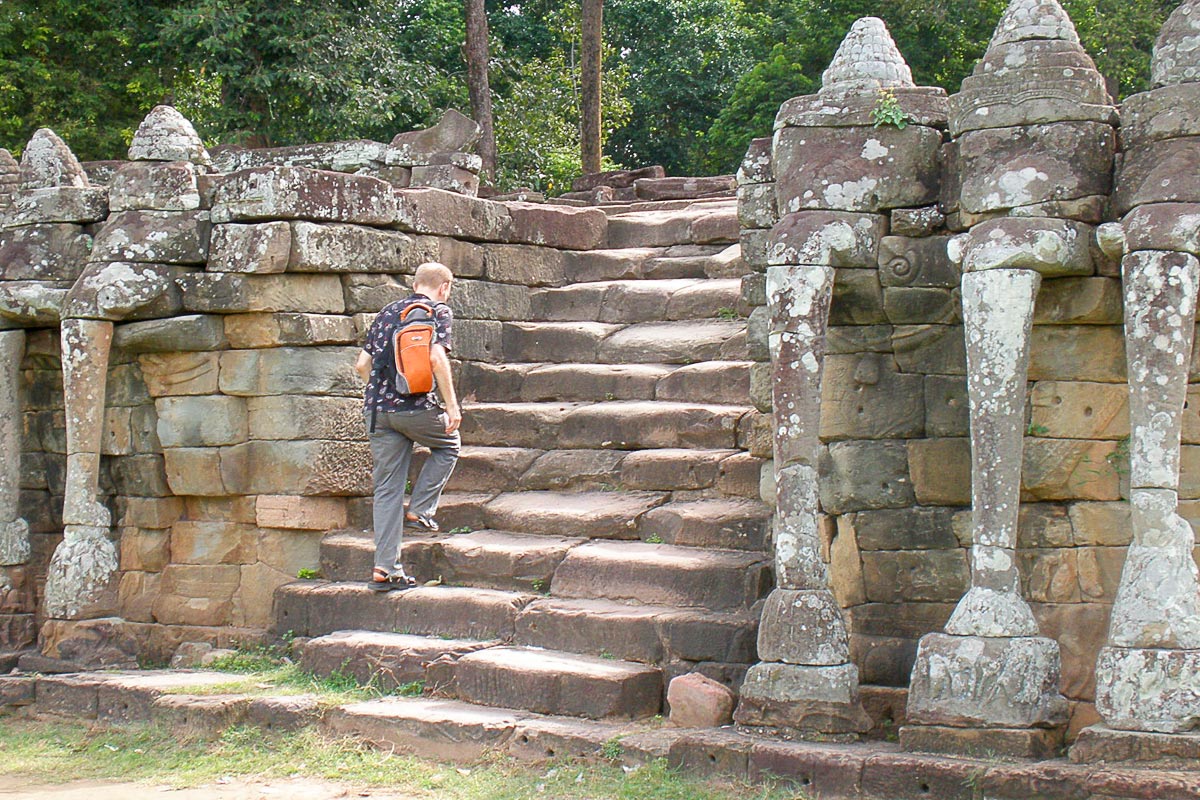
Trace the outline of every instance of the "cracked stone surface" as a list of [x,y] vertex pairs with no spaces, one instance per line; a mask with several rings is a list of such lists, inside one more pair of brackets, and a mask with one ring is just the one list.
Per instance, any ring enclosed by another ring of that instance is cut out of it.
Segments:
[[61,138],[48,128],[41,128],[35,132],[22,154],[19,171],[21,190],[58,187],[84,187],[89,186],[87,176],[78,160]]
[[159,105],[152,109],[139,126],[130,144],[128,155],[129,161],[185,161],[204,166],[212,165],[210,155],[189,120],[171,106]]

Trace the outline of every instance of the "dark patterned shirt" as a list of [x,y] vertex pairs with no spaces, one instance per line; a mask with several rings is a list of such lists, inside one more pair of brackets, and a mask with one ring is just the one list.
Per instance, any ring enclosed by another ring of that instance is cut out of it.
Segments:
[[379,366],[377,356],[385,350],[399,323],[401,314],[411,303],[422,302],[434,307],[435,332],[434,341],[449,351],[451,347],[452,312],[448,305],[436,302],[423,294],[413,294],[401,300],[389,304],[377,315],[367,334],[363,348],[374,360],[364,399],[365,410],[374,408],[382,412],[414,411],[439,407],[435,385],[434,390],[428,393],[406,395],[399,392],[394,384]]

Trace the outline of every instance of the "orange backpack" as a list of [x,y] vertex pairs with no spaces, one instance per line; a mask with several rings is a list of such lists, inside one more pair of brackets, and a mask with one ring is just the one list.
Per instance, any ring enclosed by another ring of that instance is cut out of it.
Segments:
[[433,390],[434,378],[431,360],[431,348],[436,333],[433,308],[428,304],[417,302],[408,306],[402,311],[391,341],[394,357],[394,373],[390,376],[400,394],[423,394]]

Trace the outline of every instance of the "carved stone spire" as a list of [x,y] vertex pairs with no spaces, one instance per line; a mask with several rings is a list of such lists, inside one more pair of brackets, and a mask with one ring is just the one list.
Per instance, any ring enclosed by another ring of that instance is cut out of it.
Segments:
[[884,22],[877,17],[864,17],[856,21],[838,49],[830,65],[823,73],[821,94],[893,88],[914,88],[911,70],[897,48]]
[[1115,111],[1104,80],[1079,42],[1073,23],[1056,0],[1012,0],[1002,17],[985,54],[950,103],[950,127],[953,135],[975,130],[1068,121],[1091,121],[1111,124],[1115,122]]
[[1185,0],[1170,16],[1161,31],[1155,44],[1152,62],[1152,81],[1155,86],[1163,86],[1200,81],[1200,0]]
[[128,152],[128,160],[171,161],[188,161],[199,165],[211,166],[211,157],[191,123],[172,106],[160,105],[153,108],[140,125],[131,142]]
[[48,128],[43,128],[36,131],[23,152],[20,164],[20,188],[27,190],[60,187],[85,187],[89,184],[85,172],[74,154],[58,135]]
[[1061,40],[1079,44],[1079,38],[1073,23],[1057,0],[1013,0],[1002,16],[990,42],[989,49],[998,45],[1022,41],[1043,40]]

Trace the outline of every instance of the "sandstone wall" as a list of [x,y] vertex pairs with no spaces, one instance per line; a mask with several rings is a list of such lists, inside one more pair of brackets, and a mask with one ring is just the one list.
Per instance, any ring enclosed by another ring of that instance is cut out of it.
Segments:
[[[941,630],[969,584],[971,474],[965,350],[959,295],[961,269],[946,255],[949,238],[981,220],[960,208],[956,147],[943,145],[934,194],[924,204],[874,213],[859,264],[845,261],[837,268],[820,422],[823,447],[820,496],[833,589],[850,622],[853,654],[864,683],[906,686],[921,635]],[[1063,661],[1063,693],[1072,700],[1090,701],[1094,693],[1094,671],[1131,534],[1127,502],[1129,428],[1119,264],[1093,246],[1093,262],[1044,279],[1037,301],[1027,399],[1019,546],[1023,595],[1030,601],[1043,633],[1060,641]],[[749,321],[753,402],[766,413],[771,405],[765,278],[769,250],[787,230],[777,205],[776,172],[786,167],[771,160],[772,138],[754,141],[738,176],[743,257],[757,272],[743,280],[743,298],[756,308]],[[1200,427],[1187,426],[1184,433],[1183,499],[1189,520],[1200,523]],[[792,180],[806,169],[804,148],[786,165]],[[770,469],[764,471],[763,497],[771,501],[773,490]],[[757,455],[771,457],[771,439],[758,439]],[[1112,177],[1105,169],[1093,181],[1106,192]],[[1200,354],[1193,357],[1193,380],[1200,379]],[[1093,199],[1098,223],[1105,203]],[[776,127],[786,126],[787,104]]]

